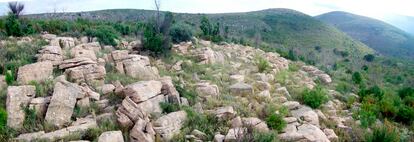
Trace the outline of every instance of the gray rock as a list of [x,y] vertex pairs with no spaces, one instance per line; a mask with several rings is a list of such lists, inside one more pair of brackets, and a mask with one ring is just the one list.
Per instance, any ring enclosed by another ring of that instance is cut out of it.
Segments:
[[36,93],[35,91],[35,87],[33,86],[9,86],[7,90],[7,98],[6,102],[7,116],[7,126],[15,129],[19,129],[23,127],[23,123],[25,119],[25,116],[24,107],[27,107],[32,98],[34,98]]
[[167,141],[171,140],[172,136],[178,133],[182,127],[184,123],[187,118],[187,115],[185,111],[179,111],[177,112],[173,112],[163,116],[159,118],[154,122],[153,121],[153,125],[155,132],[161,136],[161,138]]
[[233,85],[232,85],[229,87],[230,91],[231,94],[235,96],[248,96],[253,95],[254,91],[253,93],[253,87],[250,85],[243,83],[237,83]]
[[17,75],[17,82],[20,84],[28,84],[32,81],[36,81],[36,82],[40,83],[53,78],[53,65],[50,61],[46,61],[44,62],[39,62],[27,65],[20,67]]
[[105,132],[101,134],[98,138],[98,142],[124,142],[123,136],[121,131],[107,131],[109,132]]

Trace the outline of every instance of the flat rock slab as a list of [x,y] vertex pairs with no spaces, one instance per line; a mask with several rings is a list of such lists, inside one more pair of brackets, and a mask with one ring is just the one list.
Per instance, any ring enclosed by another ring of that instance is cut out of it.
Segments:
[[49,79],[52,79],[53,77],[53,66],[52,62],[48,61],[44,61],[46,62],[39,62],[27,65],[20,67],[17,76],[17,82],[20,84],[28,84],[32,81],[41,82],[43,82]]
[[33,86],[9,86],[7,90],[7,97],[6,106],[8,115],[7,122],[7,126],[8,126],[15,129],[19,129],[23,127],[23,124],[25,117],[24,107],[27,107],[32,98],[34,98],[36,93],[35,91],[35,87]]

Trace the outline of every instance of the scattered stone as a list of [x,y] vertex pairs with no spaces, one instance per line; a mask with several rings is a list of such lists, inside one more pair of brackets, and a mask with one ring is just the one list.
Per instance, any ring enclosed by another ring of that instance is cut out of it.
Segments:
[[186,103],[188,104],[188,100],[187,100],[184,98],[180,98],[180,96],[174,85],[171,77],[167,76],[160,78],[160,80],[162,84],[162,88],[161,90],[162,94],[168,97],[168,102],[177,104],[181,104],[182,102],[181,100],[185,99],[187,101]]
[[219,95],[219,90],[217,85],[214,85],[207,82],[200,82],[202,83],[197,83],[196,86],[196,91],[198,95],[205,98],[210,97],[218,97]]
[[225,138],[225,136],[220,134],[221,133],[219,133],[215,135],[214,138],[214,142],[224,142]]
[[225,138],[224,142],[236,142],[243,139],[244,135],[245,132],[247,131],[246,128],[233,128],[231,129],[230,129],[225,137]]
[[289,101],[282,104],[282,105],[286,107],[290,110],[292,110],[296,109],[300,107],[300,103],[295,101]]
[[237,83],[244,82],[244,77],[245,79],[244,75],[231,75],[230,78],[230,82],[233,83]]
[[123,136],[121,131],[107,131],[109,132],[105,132],[101,134],[98,138],[98,142],[124,142]]
[[266,123],[258,118],[251,117],[249,118],[242,118],[243,126],[248,128],[252,128],[257,131],[260,132],[268,132],[269,130],[269,129]]
[[234,118],[236,116],[236,112],[234,110],[232,106],[228,106],[226,107],[220,107],[215,110],[214,113],[216,116],[218,118],[222,120],[228,120]]
[[323,131],[321,130],[316,126],[309,124],[304,124],[298,127],[298,133],[302,134],[308,141],[328,142],[329,142],[329,140]]
[[136,103],[138,103],[143,102],[160,94],[161,94],[162,84],[160,81],[142,81],[126,86],[123,92],[126,95],[124,96],[128,96]]
[[150,123],[148,119],[146,120],[142,119],[138,119],[135,124],[135,125],[130,131],[130,141],[133,142],[151,142],[155,141],[155,134],[156,134],[151,123]]
[[101,88],[101,90],[102,94],[107,95],[113,93],[115,90],[115,86],[111,84],[104,84]]
[[153,124],[155,132],[161,136],[161,138],[167,141],[171,140],[172,136],[178,133],[179,133],[180,130],[182,126],[187,118],[187,113],[186,115],[185,111],[179,111],[177,112],[173,112],[163,116],[157,119]]
[[325,130],[324,128],[324,132],[327,137],[330,141],[337,141],[338,140],[338,136],[335,134],[334,130],[326,128]]
[[203,141],[207,140],[207,135],[204,133],[196,129],[194,130],[190,133],[196,137],[196,138],[200,140],[205,140]]
[[51,62],[47,61],[45,62],[39,62],[27,65],[20,67],[19,68],[17,76],[17,82],[20,84],[28,84],[32,81],[36,81],[36,82],[40,83],[53,78],[53,65]]
[[22,128],[25,117],[24,107],[27,107],[32,98],[34,98],[36,93],[35,91],[35,87],[33,86],[9,86],[7,90],[7,98],[6,102],[7,116],[7,126],[11,128],[18,129]]
[[248,96],[253,95],[254,91],[253,93],[253,87],[250,85],[243,83],[237,83],[235,84],[230,86],[230,93],[235,96]]

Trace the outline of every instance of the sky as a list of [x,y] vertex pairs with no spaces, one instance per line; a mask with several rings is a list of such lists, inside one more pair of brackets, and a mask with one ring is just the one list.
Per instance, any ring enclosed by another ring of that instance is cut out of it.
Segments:
[[[332,11],[344,11],[356,14],[375,18],[382,19],[386,16],[395,15],[414,16],[414,0],[161,0],[161,10],[168,11],[186,13],[216,13],[239,12],[243,12],[267,9],[270,8],[288,8],[303,12],[309,15],[314,16]],[[154,0],[19,0],[25,4],[25,14],[53,12],[70,12],[89,11],[107,9],[117,9],[121,8],[140,9],[154,9]],[[7,2],[11,0],[0,0],[0,14],[7,14]]]

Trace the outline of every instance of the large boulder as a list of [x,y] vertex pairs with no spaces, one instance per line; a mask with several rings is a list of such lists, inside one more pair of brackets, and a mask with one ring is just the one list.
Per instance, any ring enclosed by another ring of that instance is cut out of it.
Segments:
[[224,120],[229,120],[235,117],[236,116],[236,112],[234,110],[232,106],[228,106],[226,107],[222,107],[216,108],[213,112],[216,116],[218,118]]
[[230,86],[230,94],[234,95],[235,96],[248,96],[253,95],[254,91],[253,92],[253,87],[251,85],[243,83],[240,82]]
[[229,130],[224,139],[224,142],[237,142],[243,140],[245,133],[247,133],[247,128],[242,128],[238,127],[240,128],[235,128],[229,129]]
[[76,67],[84,65],[97,64],[97,62],[92,60],[89,58],[74,58],[72,59],[65,60],[59,65],[59,69],[67,69]]
[[170,141],[173,136],[179,132],[187,118],[187,115],[185,111],[180,111],[176,112],[173,112],[163,116],[159,118],[154,122],[153,121],[153,126],[156,133],[156,134],[160,135],[161,138],[166,141]]
[[50,45],[53,46],[59,46],[64,49],[69,49],[75,46],[75,39],[70,37],[55,37],[57,38],[52,38],[50,41]]
[[129,98],[131,97],[127,97],[122,101],[121,105],[116,112],[117,120],[121,126],[122,127],[127,128],[132,127],[137,120],[140,119],[146,118],[148,115],[147,113],[140,108],[141,107]]
[[129,62],[124,62],[124,64],[125,74],[134,78],[145,80],[149,80],[158,79],[159,77],[157,68],[149,66],[150,65],[143,65],[138,62],[132,61],[127,61]]
[[249,118],[242,118],[242,122],[244,127],[251,128],[252,128],[257,131],[260,132],[268,132],[269,130],[268,126],[267,126],[266,122],[263,121],[258,118],[251,117]]
[[53,77],[53,65],[51,62],[47,61],[43,62],[39,62],[27,65],[20,67],[19,68],[17,76],[17,82],[20,84],[28,84],[32,81],[41,82],[43,82],[49,79],[52,79]]
[[9,86],[7,90],[7,98],[6,102],[7,116],[7,126],[8,126],[15,129],[19,129],[23,127],[23,123],[25,119],[25,116],[24,107],[27,107],[32,98],[34,98],[36,93],[35,91],[35,87],[33,86]]
[[2,89],[6,87],[7,85],[7,83],[5,79],[5,76],[1,75],[0,76],[0,89]]
[[292,110],[290,111],[293,117],[297,118],[298,119],[306,122],[313,125],[318,126],[319,126],[319,118],[317,113],[310,108],[306,106],[301,106],[300,108],[296,110]]
[[155,134],[156,134],[152,126],[152,122],[151,124],[148,119],[138,119],[135,123],[134,127],[130,130],[130,141],[133,142],[153,142],[155,139]]
[[134,78],[140,79],[143,80],[154,80],[159,78],[158,69],[154,67],[152,67],[150,63],[150,59],[146,56],[137,55],[133,54],[128,54],[128,50],[117,50],[112,52],[110,56],[108,56],[108,60],[113,62],[116,70],[120,73],[125,74]]
[[72,68],[66,70],[65,73],[68,77],[69,79],[74,81],[76,83],[84,83],[96,85],[103,85],[106,73],[105,67],[97,65],[98,64],[92,64],[88,65],[85,65]]
[[[63,79],[62,79],[55,83],[53,95],[51,99],[46,113],[45,120],[46,123],[53,125],[60,128],[67,124],[71,122],[71,117],[73,113],[73,111],[75,107],[77,98],[83,98],[84,94],[81,87],[73,83],[71,83]],[[62,78],[64,77],[59,77]]]
[[63,53],[60,47],[58,46],[45,46],[38,52],[40,53],[36,55],[38,62],[50,61],[54,66],[58,65],[62,62],[64,57],[63,58]]
[[123,136],[121,131],[107,131],[109,132],[105,132],[101,134],[98,138],[98,142],[124,142]]
[[315,141],[320,142],[330,142],[330,141],[327,137],[324,132],[317,127],[313,125],[309,124],[304,124],[298,127],[298,133],[302,134],[307,140],[307,141],[311,141],[311,142]]
[[177,104],[181,104],[181,100],[179,92],[176,89],[174,85],[171,77],[167,76],[160,78],[161,84],[162,82],[162,87],[161,91],[163,95],[167,96],[168,102],[174,103]]
[[146,101],[160,94],[161,94],[162,84],[160,81],[155,81],[151,80],[153,81],[142,81],[126,86],[123,92],[125,96],[129,96],[135,103],[138,103]]
[[218,97],[219,95],[219,89],[217,85],[208,83],[209,82],[200,82],[202,83],[198,83],[196,84],[196,88],[195,90],[199,96],[206,98],[209,97]]

